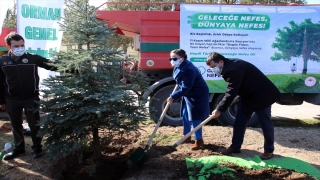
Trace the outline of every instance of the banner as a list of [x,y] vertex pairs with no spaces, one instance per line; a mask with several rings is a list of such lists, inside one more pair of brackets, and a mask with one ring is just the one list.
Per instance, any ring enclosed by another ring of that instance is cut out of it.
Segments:
[[0,36],[2,32],[2,27],[8,10],[9,9],[13,7],[13,2],[15,1],[11,0],[1,0],[0,3]]
[[206,81],[212,93],[225,93],[225,83],[221,76],[213,73],[207,66],[205,62],[208,55],[212,52],[217,52],[231,59],[241,59],[249,62],[253,64],[257,67],[271,79],[281,92],[295,93],[320,93],[320,6],[262,6],[228,5],[220,5],[182,4],[180,14],[180,47],[187,52],[189,60],[196,65]]
[[[54,58],[52,53],[59,51],[63,34],[58,23],[58,22],[62,22],[62,17],[64,17],[63,8],[64,4],[64,0],[17,0],[17,21],[18,33],[24,37],[25,41],[25,47],[27,52],[37,54],[48,59]],[[42,80],[49,77],[49,75],[54,76],[56,72],[49,71],[39,67],[40,85],[40,89],[44,88],[41,84]]]

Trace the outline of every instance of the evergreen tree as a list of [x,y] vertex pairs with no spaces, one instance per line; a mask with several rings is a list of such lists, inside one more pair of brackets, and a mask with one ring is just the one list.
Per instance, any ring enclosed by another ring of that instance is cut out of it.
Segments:
[[16,4],[15,0],[13,0],[14,2],[14,6],[13,8],[8,10],[6,14],[6,16],[4,20],[3,27],[16,29],[17,28],[17,24],[16,9]]
[[[56,54],[54,65],[58,67],[61,74],[62,75],[46,79],[43,84],[50,89],[43,90],[43,98],[47,99],[40,102],[42,111],[48,114],[41,123],[43,127],[40,131],[40,135],[45,136],[44,148],[47,149],[49,160],[59,159],[75,153],[79,155],[79,161],[81,162],[84,151],[92,152],[91,164],[87,169],[89,173],[94,173],[94,159],[101,157],[101,144],[110,144],[113,140],[114,136],[119,136],[124,135],[128,132],[137,132],[138,124],[142,121],[146,119],[148,111],[143,103],[138,103],[139,97],[134,92],[138,93],[144,91],[147,86],[146,81],[138,74],[127,74],[120,68],[121,52],[109,49],[105,42],[114,34],[112,27],[108,27],[106,23],[96,19],[95,7],[89,5],[87,0],[67,0],[64,22],[61,26],[64,32],[65,37],[69,39],[69,43],[73,42],[72,48],[65,52],[60,52]],[[125,85],[121,82],[119,77],[123,75],[131,79],[132,84]],[[83,44],[83,48],[76,48],[78,44]]]

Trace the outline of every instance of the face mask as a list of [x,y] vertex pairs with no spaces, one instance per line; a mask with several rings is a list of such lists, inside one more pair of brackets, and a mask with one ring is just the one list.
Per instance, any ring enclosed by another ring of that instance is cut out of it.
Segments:
[[213,68],[211,68],[211,71],[216,74],[221,74],[222,70],[223,67],[219,68],[218,66],[221,64],[219,62],[219,65]]
[[180,61],[179,63],[180,60],[180,59],[175,61],[173,60],[170,61],[172,66],[177,67],[180,65]]
[[22,56],[25,52],[25,48],[24,47],[21,47],[13,49],[13,54],[16,56]]

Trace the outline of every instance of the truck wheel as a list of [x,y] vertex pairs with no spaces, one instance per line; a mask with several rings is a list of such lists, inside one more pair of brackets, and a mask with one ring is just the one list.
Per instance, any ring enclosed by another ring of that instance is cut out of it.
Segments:
[[[168,85],[158,90],[152,97],[149,104],[150,109],[149,110],[151,115],[151,119],[155,122],[157,122],[161,115],[165,107],[167,99],[172,92],[175,86],[176,85]],[[183,122],[182,118],[180,115],[181,99],[174,101],[172,105],[170,106],[163,119],[161,125],[174,126],[181,126]]]
[[[235,104],[231,104],[225,112],[221,113],[221,114],[217,119],[220,124],[224,126],[232,126],[234,125],[235,117],[237,110],[237,103],[233,103]],[[259,125],[259,121],[257,116],[254,112],[250,120],[249,121],[247,126],[250,127],[256,127]],[[214,104],[213,109],[215,109],[215,108],[222,99],[224,96],[224,94],[220,94],[215,100],[213,104]]]

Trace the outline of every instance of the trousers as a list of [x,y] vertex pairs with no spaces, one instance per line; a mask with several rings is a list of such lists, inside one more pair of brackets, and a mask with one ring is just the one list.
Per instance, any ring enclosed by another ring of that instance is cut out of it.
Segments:
[[[188,118],[188,114],[187,107],[185,106],[183,106],[182,112],[183,122],[183,133],[184,135],[188,134],[191,130],[191,125],[194,128],[198,126],[200,123],[201,125],[202,120],[189,120]],[[195,131],[194,135],[194,139],[197,140],[203,139],[202,138],[202,128],[201,128],[196,131]]]
[[[264,138],[264,152],[269,153],[273,153],[274,149],[274,127],[273,123],[271,119],[271,104],[270,106],[264,109],[259,111],[255,111],[256,114],[259,120],[260,125],[262,129]],[[230,147],[234,149],[241,149],[241,146],[243,142],[245,132],[247,125],[247,123],[250,119],[254,111],[250,112],[243,112],[240,100],[238,103],[234,126],[233,127],[233,132],[232,143]]]
[[23,125],[22,127],[23,119],[23,110],[24,110],[26,118],[27,121],[31,131],[31,136],[33,144],[31,147],[34,151],[42,148],[41,141],[42,141],[42,137],[38,137],[37,134],[40,128],[37,124],[39,122],[40,118],[39,111],[34,112],[36,108],[38,108],[39,105],[34,101],[39,101],[39,97],[35,97],[33,98],[21,100],[10,99],[6,99],[6,110],[10,119],[11,123],[14,140],[15,150],[24,150],[25,148],[25,144],[23,132]]

